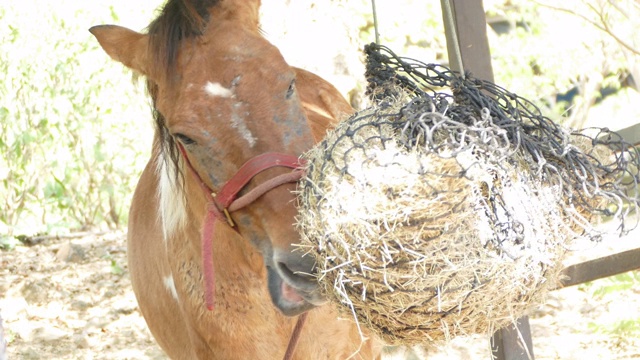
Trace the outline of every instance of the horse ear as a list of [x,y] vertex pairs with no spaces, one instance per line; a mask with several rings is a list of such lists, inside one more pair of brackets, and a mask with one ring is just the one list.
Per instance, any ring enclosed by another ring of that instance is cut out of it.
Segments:
[[105,52],[113,59],[121,63],[127,67],[150,78],[154,78],[151,72],[152,67],[149,61],[149,52],[148,35],[139,33],[124,27],[113,25],[100,25],[89,28],[89,30],[96,38]]

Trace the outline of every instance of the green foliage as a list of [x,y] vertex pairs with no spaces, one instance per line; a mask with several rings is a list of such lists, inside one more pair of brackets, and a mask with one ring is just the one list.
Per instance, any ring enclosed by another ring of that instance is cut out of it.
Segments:
[[9,329],[5,328],[5,339],[7,346],[11,345],[15,340],[17,335],[18,334],[11,329]]
[[130,197],[149,150],[152,131],[147,101],[141,87],[132,85],[129,74],[124,72],[122,66],[111,61],[87,30],[90,26],[110,22],[118,17],[112,8],[103,8],[97,5],[87,10],[88,2],[71,1],[60,7],[54,3],[22,4],[14,2],[0,10],[0,69],[4,77],[0,85],[0,161],[0,198],[7,199],[0,204],[0,234],[8,235],[58,232],[90,227],[119,227],[125,224]]
[[640,335],[640,317],[632,320],[623,320],[616,323],[614,328],[614,332],[623,336],[636,336],[636,337]]
[[617,336],[622,338],[627,337],[635,337],[640,336],[640,317],[635,319],[626,319],[615,321],[611,323],[607,324],[603,324],[590,322],[587,327],[592,331],[609,335]]
[[116,261],[112,259],[111,261],[110,270],[111,268],[111,273],[115,275],[121,275],[125,272],[124,271],[122,267],[118,265]]
[[[633,24],[640,12],[640,8],[631,0],[615,1],[595,1],[587,0],[571,2],[508,0],[493,0],[486,3],[491,14],[507,19],[515,27],[514,31],[500,35],[490,33],[492,59],[497,83],[541,106],[547,115],[572,127],[581,128],[587,122],[592,108],[601,99],[600,88],[620,89],[620,79],[635,67],[634,52],[619,42],[624,39],[640,50],[640,40]],[[555,96],[575,88],[579,91],[569,110],[566,103],[556,102]],[[607,127],[616,128],[607,118]]]
[[611,296],[618,296],[620,292],[622,292],[633,289],[640,289],[640,271],[631,271],[603,279],[598,280],[580,285],[580,290],[589,292],[593,297],[600,298]]
[[[613,300],[627,297],[629,293],[640,288],[640,271],[629,272],[583,284],[579,288],[584,291],[588,292],[592,297],[602,300]],[[588,325],[589,330],[613,336],[625,337],[632,336],[640,336],[640,318],[635,318],[612,318],[610,322],[605,323],[597,322],[599,323],[591,322]]]
[[17,246],[21,244],[21,242],[16,238],[12,236],[2,235],[0,235],[0,250],[11,250],[13,249]]

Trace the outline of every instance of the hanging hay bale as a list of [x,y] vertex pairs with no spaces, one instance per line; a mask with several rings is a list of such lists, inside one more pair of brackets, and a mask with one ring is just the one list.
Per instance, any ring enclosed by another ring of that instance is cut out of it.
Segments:
[[[504,111],[504,105],[481,92],[475,79],[462,79],[440,68],[427,79],[438,86],[452,85],[454,96],[441,93],[426,94],[424,84],[409,80],[377,62],[378,73],[387,76],[372,92],[377,105],[342,123],[304,157],[308,160],[307,177],[300,182],[300,212],[297,224],[303,239],[301,246],[316,257],[319,281],[328,297],[390,344],[433,343],[466,334],[490,334],[525,314],[528,309],[542,303],[548,291],[558,284],[562,261],[572,240],[584,236],[599,239],[594,225],[602,215],[615,216],[621,223],[638,208],[638,195],[626,193],[638,180],[638,173],[628,173],[629,161],[638,165],[638,152],[630,151],[614,134],[601,129],[599,134],[570,133],[542,117],[520,119],[530,111]],[[403,62],[402,69],[412,68]]]
[[[565,243],[569,234],[557,205],[560,195],[556,188],[540,186],[530,174],[517,171],[525,164],[524,159],[492,157],[495,149],[458,149],[454,152],[446,147],[433,151],[420,146],[406,147],[399,141],[394,125],[404,120],[397,109],[403,102],[362,114],[340,125],[322,144],[306,155],[310,165],[302,195],[303,209],[314,209],[300,214],[299,225],[320,267],[320,280],[328,293],[346,303],[358,315],[358,320],[372,328],[389,344],[412,344],[447,339],[462,334],[486,333],[507,324],[541,298],[556,278],[565,249],[558,243]],[[435,138],[447,137],[445,129],[433,133]]]

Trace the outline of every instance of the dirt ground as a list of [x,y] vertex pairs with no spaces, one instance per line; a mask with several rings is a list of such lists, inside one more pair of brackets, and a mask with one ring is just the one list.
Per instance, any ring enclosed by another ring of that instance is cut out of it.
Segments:
[[[125,234],[118,232],[100,235],[90,235],[73,239],[50,239],[31,247],[18,246],[13,251],[0,251],[0,312],[3,318],[8,347],[7,359],[166,359],[154,341],[137,308],[127,271]],[[572,287],[552,293],[546,305],[537,310],[531,318],[536,359],[640,359],[640,333],[636,332],[606,331],[619,319],[635,319],[636,324],[640,324],[640,287],[618,292],[612,297],[594,296],[586,287]],[[429,352],[418,350],[386,356],[387,359],[489,359],[489,341],[481,338],[455,340],[445,348]],[[616,248],[629,248],[640,245],[640,230],[626,238],[615,240]],[[582,259],[597,256],[613,251],[611,245],[576,254]]]

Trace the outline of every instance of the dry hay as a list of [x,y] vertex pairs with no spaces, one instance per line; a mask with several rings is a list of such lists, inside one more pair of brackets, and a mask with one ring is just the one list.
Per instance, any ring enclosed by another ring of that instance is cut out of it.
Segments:
[[[319,281],[328,297],[390,344],[434,343],[464,334],[488,334],[512,322],[543,301],[548,291],[558,284],[562,260],[572,239],[583,236],[597,240],[600,235],[593,226],[603,214],[617,217],[621,222],[638,207],[637,193],[628,197],[621,176],[630,174],[618,168],[630,153],[616,154],[601,135],[611,136],[608,130],[589,136],[555,127],[553,140],[536,138],[541,127],[523,125],[519,130],[510,129],[516,121],[501,124],[493,109],[472,107],[461,98],[452,99],[405,92],[396,85],[383,89],[385,94],[372,109],[359,113],[341,124],[304,157],[308,160],[307,177],[300,182],[300,209],[298,227],[303,238],[301,246],[317,259]],[[550,150],[546,144],[557,141],[559,146]],[[633,165],[639,163],[636,152],[631,154]],[[637,186],[637,170],[629,181]]]
[[[394,130],[387,115],[397,114],[393,108],[359,115],[356,119],[342,125],[325,140],[329,148],[318,147],[306,155],[311,165],[302,194],[303,209],[314,209],[300,215],[299,224],[304,240],[319,261],[320,279],[330,297],[345,301],[361,322],[373,329],[388,343],[412,344],[447,339],[462,334],[486,333],[505,325],[528,308],[551,285],[546,278],[556,279],[564,248],[557,243],[566,241],[567,233],[557,206],[558,192],[536,184],[528,174],[517,172],[517,161],[488,161],[477,148],[460,151],[454,156],[446,150],[436,153],[419,147],[407,148],[395,140]],[[493,218],[489,215],[497,205],[508,210]],[[497,240],[504,244],[499,249],[493,245]],[[327,150],[333,161],[326,161]],[[354,133],[349,138],[339,134]]]

